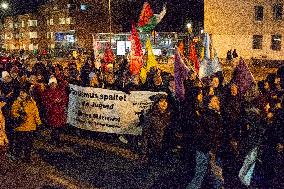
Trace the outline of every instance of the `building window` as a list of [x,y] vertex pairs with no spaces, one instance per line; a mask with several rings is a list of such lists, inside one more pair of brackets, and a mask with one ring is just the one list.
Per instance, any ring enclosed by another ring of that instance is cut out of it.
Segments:
[[66,24],[71,24],[71,18],[69,17],[70,18],[66,18]]
[[9,23],[9,28],[13,28],[13,23]]
[[262,49],[262,45],[263,37],[262,35],[254,35],[253,38],[253,49]]
[[28,26],[32,27],[36,27],[37,25],[37,20],[28,20]]
[[17,24],[16,22],[14,25],[15,28],[18,28],[19,26],[18,22]]
[[21,23],[22,28],[23,27],[25,27],[25,22],[23,20]]
[[275,4],[273,7],[273,14],[274,20],[282,20],[283,5],[281,4]]
[[50,25],[53,25],[54,23],[53,19],[50,19],[49,21]]
[[276,51],[280,51],[281,49],[281,42],[282,38],[281,40],[282,36],[280,35],[272,35],[271,48],[272,50]]
[[47,20],[47,25],[50,25],[50,20]]
[[255,6],[255,20],[258,21],[262,21],[264,16],[264,10],[263,6]]
[[49,39],[50,33],[49,35],[49,31],[48,33],[47,31],[46,38]]
[[53,32],[50,32],[50,38],[53,39]]
[[65,25],[65,18],[59,18],[59,24],[63,25],[64,23]]
[[30,39],[37,38],[37,32],[29,32]]

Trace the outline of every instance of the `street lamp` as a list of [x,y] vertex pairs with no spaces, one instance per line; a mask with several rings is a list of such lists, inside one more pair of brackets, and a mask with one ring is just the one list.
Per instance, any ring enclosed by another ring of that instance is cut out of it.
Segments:
[[5,10],[7,10],[9,8],[9,4],[6,2],[2,2],[1,4],[1,8]]
[[186,25],[189,33],[192,33],[192,25],[193,24],[189,23]]

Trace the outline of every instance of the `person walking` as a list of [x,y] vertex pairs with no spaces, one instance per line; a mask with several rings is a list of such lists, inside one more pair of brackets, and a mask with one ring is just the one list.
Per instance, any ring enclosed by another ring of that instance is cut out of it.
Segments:
[[30,88],[29,85],[27,85],[22,87],[19,91],[19,96],[15,101],[12,106],[12,112],[11,110],[12,117],[15,121],[15,141],[14,139],[15,145],[15,154],[16,159],[22,159],[27,162],[31,162],[31,154],[32,150],[35,131],[36,131],[38,126],[41,125],[41,122],[38,109],[36,105],[36,103],[28,93]]
[[49,80],[49,87],[43,94],[43,98],[42,96],[44,107],[45,105],[46,113],[46,117],[47,125],[52,128],[51,134],[51,138],[50,142],[56,145],[60,145],[60,132],[62,132],[62,129],[66,126],[67,120],[67,114],[68,96],[65,87],[62,87],[58,85],[57,80],[53,75]]

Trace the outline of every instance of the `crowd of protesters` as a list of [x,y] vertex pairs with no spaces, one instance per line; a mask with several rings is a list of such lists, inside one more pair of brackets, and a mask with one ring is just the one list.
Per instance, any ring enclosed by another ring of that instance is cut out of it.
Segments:
[[[50,142],[60,147],[60,130],[66,126],[68,101],[69,84],[123,91],[127,93],[134,90],[153,91],[158,92],[163,91],[168,95],[158,95],[153,98],[154,103],[150,111],[141,116],[141,125],[144,129],[141,139],[141,163],[151,164],[163,160],[166,154],[176,154],[184,161],[193,161],[192,169],[195,173],[193,179],[188,183],[187,188],[200,188],[211,180],[212,188],[243,188],[238,175],[246,156],[254,147],[259,146],[260,151],[251,182],[253,186],[264,188],[283,188],[283,180],[284,154],[283,150],[284,140],[284,126],[283,73],[269,74],[264,81],[259,81],[256,86],[257,95],[249,99],[244,95],[240,93],[237,85],[233,82],[225,83],[222,73],[212,76],[207,84],[199,80],[194,72],[190,73],[184,82],[185,88],[185,96],[183,100],[178,99],[175,93],[175,84],[174,77],[156,68],[151,69],[148,74],[146,83],[142,84],[139,75],[130,76],[127,58],[122,58],[114,64],[102,64],[98,67],[90,59],[86,60],[79,71],[75,62],[70,61],[67,67],[60,65],[55,65],[47,61],[38,61],[33,65],[18,59],[12,63],[0,64],[1,81],[0,116],[0,146],[8,146],[7,153],[10,158],[30,162],[34,139],[36,130],[44,126],[52,129]],[[0,148],[0,156],[3,157],[4,148]],[[127,137],[130,141],[139,143],[135,140]]]

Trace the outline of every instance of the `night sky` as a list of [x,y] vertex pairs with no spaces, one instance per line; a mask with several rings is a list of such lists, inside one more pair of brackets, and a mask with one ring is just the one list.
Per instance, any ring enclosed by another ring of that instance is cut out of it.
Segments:
[[[167,13],[161,23],[157,26],[156,31],[186,31],[186,23],[192,21],[195,25],[197,24],[193,22],[202,22],[203,18],[203,0],[148,0],[154,12],[155,13],[159,13],[162,9],[164,3],[167,3]],[[113,20],[122,25],[124,31],[130,31],[131,27],[131,21],[137,22],[142,8],[145,1],[141,0],[119,0],[118,3],[112,3],[114,4],[112,8],[113,16]],[[47,0],[10,0],[10,4],[12,5],[11,13],[15,14],[35,11],[38,5],[45,3],[43,2]]]

